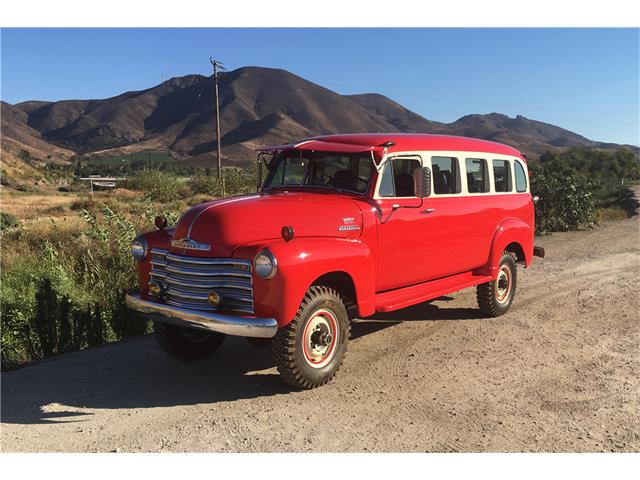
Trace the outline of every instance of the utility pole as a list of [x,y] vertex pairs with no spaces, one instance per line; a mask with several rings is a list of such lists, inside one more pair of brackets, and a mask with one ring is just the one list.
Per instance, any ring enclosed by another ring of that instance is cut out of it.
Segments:
[[224,70],[223,65],[218,61],[210,57],[210,62],[213,68],[213,72],[215,89],[216,117],[216,132],[217,154],[217,175],[222,187],[222,195],[224,196],[225,192],[224,185],[224,178],[222,174],[221,144],[220,112],[219,105],[218,75],[218,70]]

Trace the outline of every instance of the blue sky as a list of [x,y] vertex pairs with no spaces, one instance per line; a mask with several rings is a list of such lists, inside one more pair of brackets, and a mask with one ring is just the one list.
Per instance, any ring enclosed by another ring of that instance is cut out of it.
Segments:
[[640,76],[639,69],[640,29],[211,29],[148,29],[3,29],[1,35],[1,99],[11,103],[32,99],[49,100],[110,97],[129,90],[145,89],[171,77],[193,73],[210,74],[209,55],[221,59],[229,69],[247,65],[283,68],[341,94],[374,92],[383,94],[429,119],[450,122],[466,114],[498,112],[513,116],[517,114],[561,126],[595,140],[640,144]]

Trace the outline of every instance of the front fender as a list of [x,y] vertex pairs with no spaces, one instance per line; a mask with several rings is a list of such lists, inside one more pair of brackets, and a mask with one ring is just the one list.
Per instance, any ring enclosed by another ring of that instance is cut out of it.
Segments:
[[487,263],[478,273],[484,275],[489,275],[496,278],[498,272],[500,259],[507,246],[513,243],[519,244],[524,254],[525,266],[529,266],[531,262],[533,254],[533,228],[525,222],[516,218],[509,218],[502,221],[497,228],[491,246],[489,258]]
[[368,246],[360,241],[354,239],[319,237],[307,238],[295,238],[288,243],[281,240],[265,243],[240,246],[234,252],[233,257],[253,259],[258,252],[264,248],[268,248],[277,260],[278,271],[272,279],[264,280],[253,274],[254,290],[254,307],[256,316],[277,318],[279,328],[291,322],[307,290],[317,278],[325,274],[335,272],[343,272],[351,276],[355,289],[359,316],[369,316],[375,312],[375,275],[373,258]]

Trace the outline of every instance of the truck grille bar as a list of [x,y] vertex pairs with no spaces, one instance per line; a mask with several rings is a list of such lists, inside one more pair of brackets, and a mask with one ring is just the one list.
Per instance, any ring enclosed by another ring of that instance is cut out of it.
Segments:
[[[151,279],[163,285],[167,304],[184,308],[208,311],[237,311],[250,314],[254,313],[252,278],[251,271],[252,266],[250,260],[226,258],[208,258],[181,256],[162,249],[151,249]],[[223,299],[221,305],[217,307],[210,305],[207,298],[208,293],[213,290]]]

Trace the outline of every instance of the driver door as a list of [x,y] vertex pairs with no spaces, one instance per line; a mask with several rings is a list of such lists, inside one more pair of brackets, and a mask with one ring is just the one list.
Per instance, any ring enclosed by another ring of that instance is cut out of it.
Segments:
[[378,247],[376,281],[376,291],[380,292],[420,283],[428,279],[428,253],[426,248],[429,229],[429,216],[426,212],[428,199],[423,200],[416,196],[415,185],[415,171],[422,167],[422,159],[418,155],[392,157],[386,162],[382,172],[377,201],[379,207],[377,227],[378,237]]

